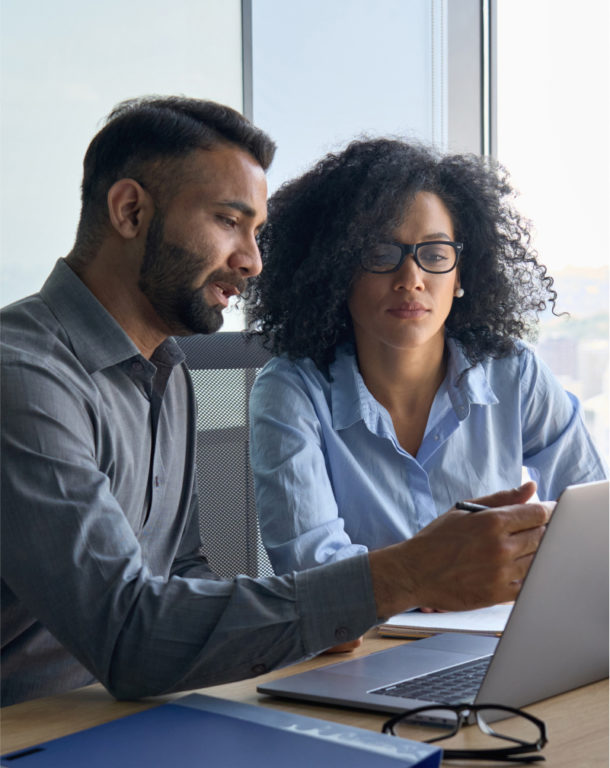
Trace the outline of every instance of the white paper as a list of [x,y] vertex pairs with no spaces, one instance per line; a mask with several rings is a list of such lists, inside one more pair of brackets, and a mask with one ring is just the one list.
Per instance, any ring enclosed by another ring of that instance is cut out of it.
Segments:
[[458,612],[432,613],[424,613],[417,611],[412,611],[399,614],[391,618],[378,628],[382,633],[401,634],[408,635],[411,631],[415,634],[433,634],[441,632],[465,632],[490,635],[500,635],[504,629],[513,606],[512,604],[502,604],[475,610]]

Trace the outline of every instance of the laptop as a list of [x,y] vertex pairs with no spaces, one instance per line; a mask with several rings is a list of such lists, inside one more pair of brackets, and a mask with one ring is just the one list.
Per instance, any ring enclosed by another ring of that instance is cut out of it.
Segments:
[[601,481],[566,488],[560,497],[501,638],[455,633],[440,634],[358,658],[261,684],[257,689],[260,693],[327,704],[396,713],[421,706],[454,703],[492,703],[520,707],[604,678],[608,676],[609,600],[608,560],[609,526],[609,482]]

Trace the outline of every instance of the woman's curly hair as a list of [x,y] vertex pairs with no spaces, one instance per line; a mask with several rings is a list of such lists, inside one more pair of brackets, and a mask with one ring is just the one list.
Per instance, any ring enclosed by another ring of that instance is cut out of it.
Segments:
[[412,198],[420,191],[433,192],[443,201],[453,219],[455,239],[465,244],[459,265],[464,297],[454,302],[445,326],[447,335],[459,340],[472,364],[488,356],[501,358],[514,350],[514,339],[531,336],[539,314],[550,303],[554,309],[557,296],[550,277],[531,246],[529,224],[510,205],[514,194],[505,170],[493,160],[474,155],[441,155],[422,145],[393,139],[381,138],[351,142],[343,152],[326,156],[304,175],[283,185],[269,200],[269,219],[258,239],[264,268],[248,292],[246,309],[249,327],[263,334],[267,346],[276,354],[284,353],[292,359],[310,357],[321,367],[333,361],[337,345],[354,339],[347,303],[352,282],[360,272],[360,256],[375,244],[391,238]]

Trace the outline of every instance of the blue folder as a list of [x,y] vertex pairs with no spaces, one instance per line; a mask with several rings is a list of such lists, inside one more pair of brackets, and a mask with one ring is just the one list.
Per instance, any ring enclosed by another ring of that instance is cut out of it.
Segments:
[[2,756],[1,765],[7,768],[128,768],[166,768],[170,766],[230,766],[234,768],[273,768],[277,766],[295,768],[335,768],[345,765],[355,768],[439,768],[442,752],[437,747],[366,730],[276,710],[195,694],[191,694],[175,701],[27,749]]

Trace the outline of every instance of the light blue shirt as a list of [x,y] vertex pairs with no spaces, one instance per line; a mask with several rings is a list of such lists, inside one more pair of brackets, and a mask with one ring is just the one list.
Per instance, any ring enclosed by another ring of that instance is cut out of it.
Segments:
[[577,399],[563,389],[546,366],[526,345],[519,344],[517,354],[471,366],[459,345],[449,338],[448,372],[434,399],[422,444],[415,458],[399,445],[389,412],[368,392],[351,348],[341,348],[326,375],[308,358],[293,362],[281,357],[270,360],[258,377],[251,394],[251,456],[262,537],[277,574],[347,557],[408,539],[458,501],[521,485],[523,465],[537,482],[540,500],[556,499],[567,485],[606,478],[607,471],[584,425]]

